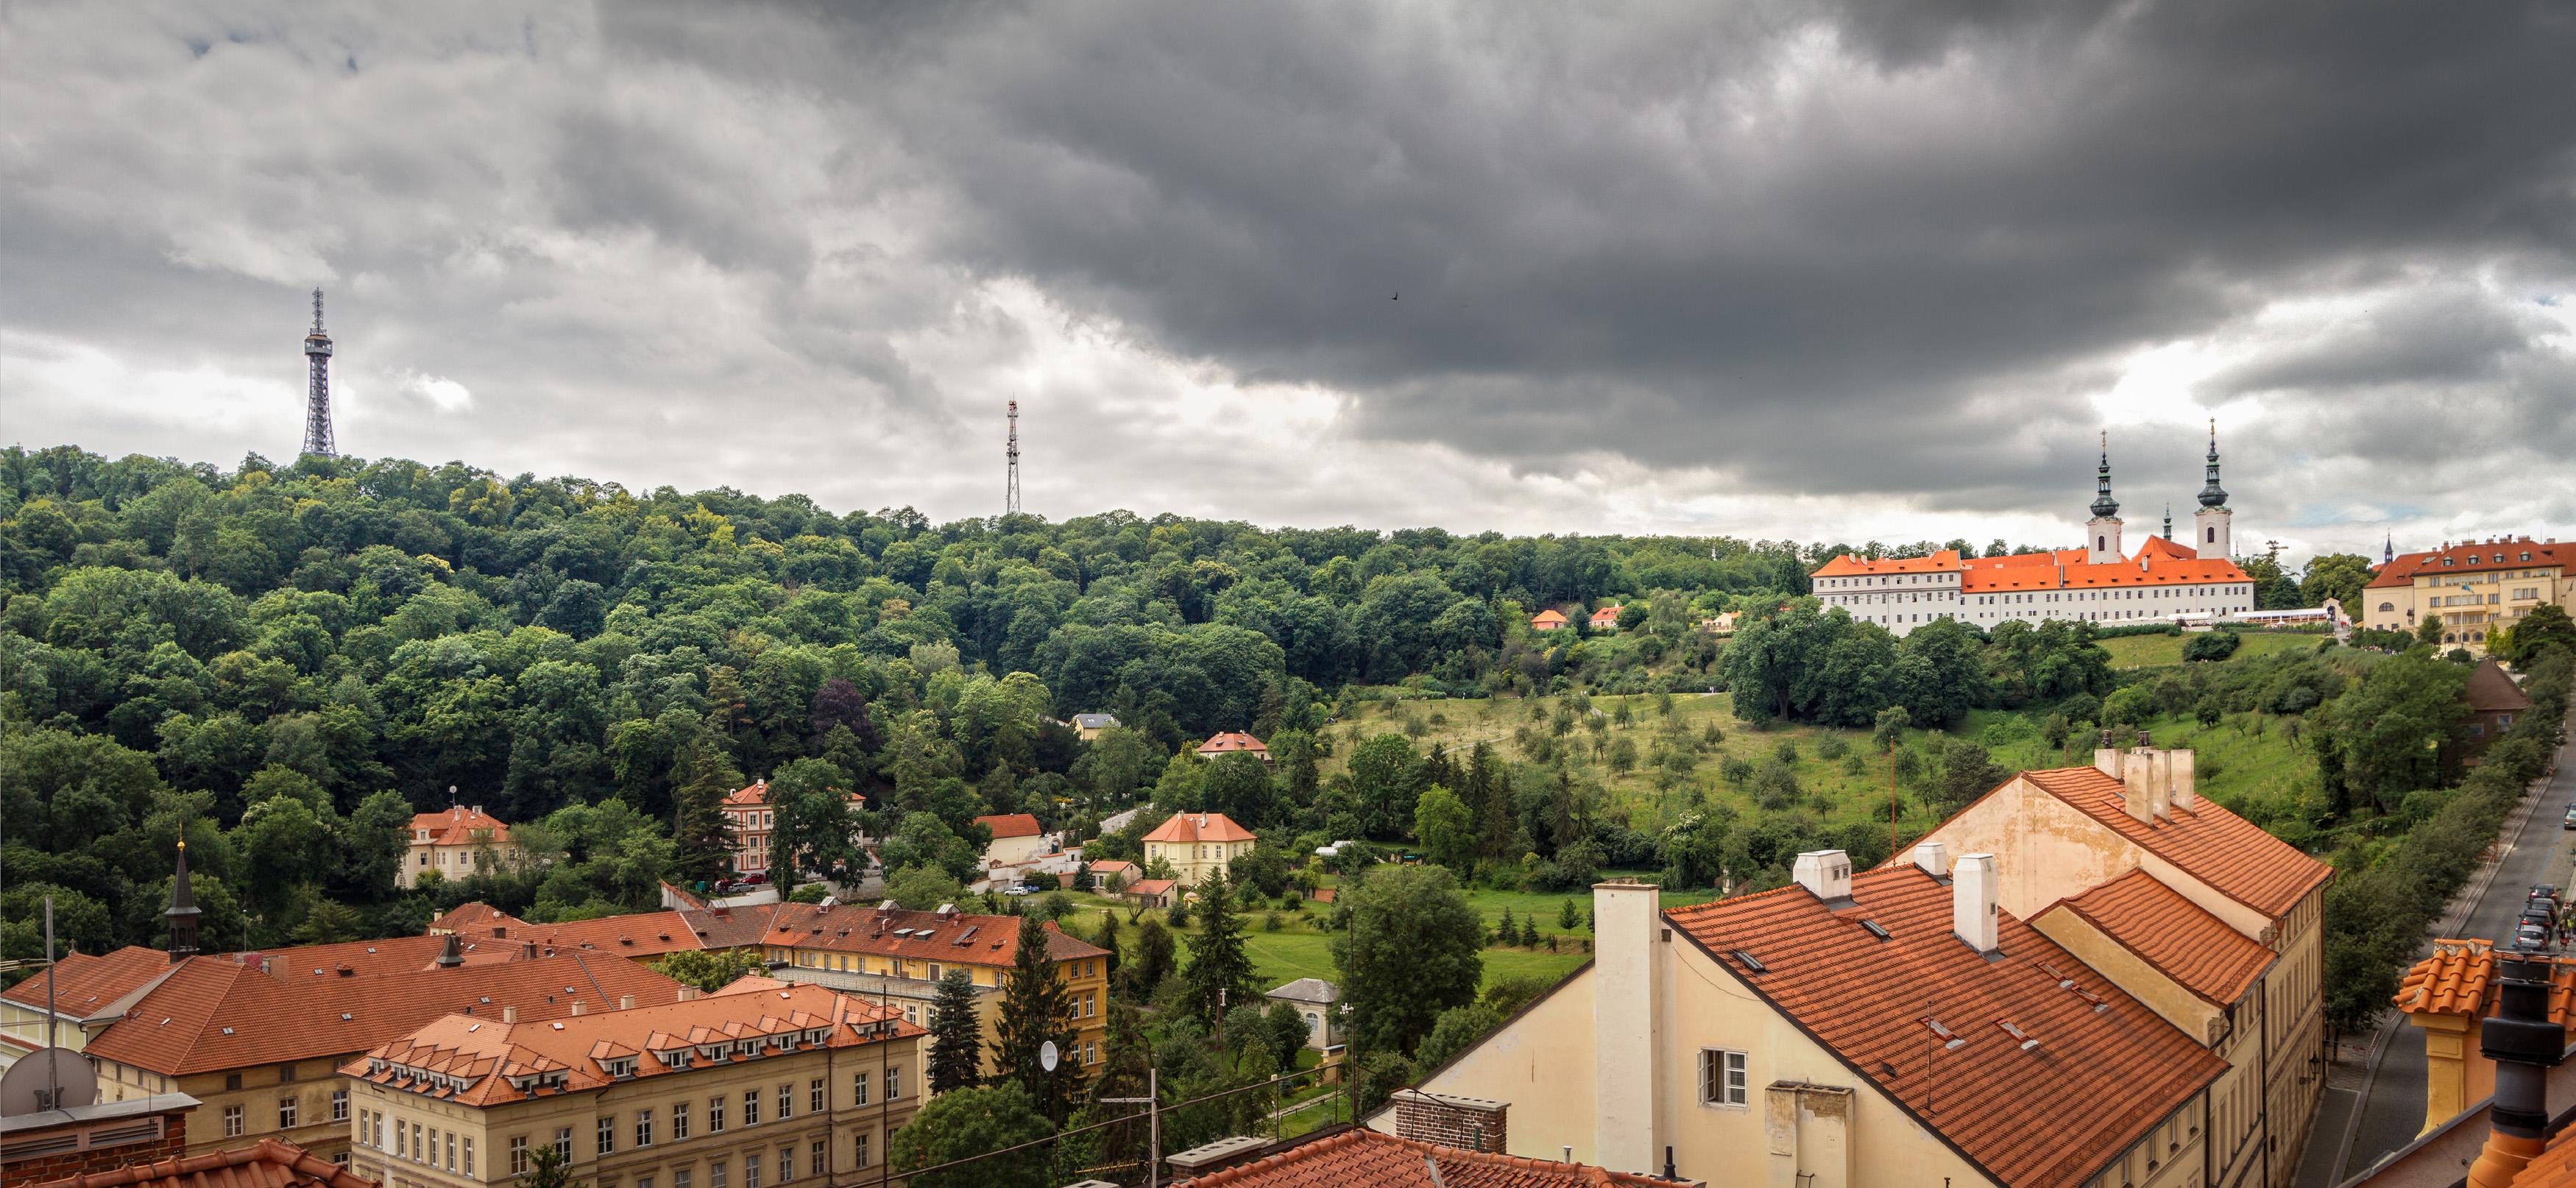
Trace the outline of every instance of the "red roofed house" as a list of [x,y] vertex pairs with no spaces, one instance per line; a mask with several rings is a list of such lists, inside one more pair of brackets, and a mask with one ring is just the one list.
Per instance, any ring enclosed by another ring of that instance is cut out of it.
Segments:
[[[770,869],[775,811],[768,801],[769,790],[764,778],[730,794],[719,805],[733,838],[733,866],[737,875],[774,874]],[[848,793],[846,800],[852,814],[864,808],[866,797],[857,793]],[[860,838],[854,824],[853,838]]]
[[2521,537],[2491,537],[2481,541],[2446,545],[2439,550],[2398,555],[2391,551],[2362,592],[2359,621],[2366,628],[2414,633],[2425,618],[2439,618],[2444,647],[2458,646],[2483,655],[2489,631],[2512,624],[2537,606],[2553,603],[2576,613],[2576,545]]
[[417,814],[412,818],[406,859],[396,880],[403,886],[415,886],[432,871],[450,881],[468,877],[485,864],[498,868],[516,864],[524,854],[510,839],[508,826],[477,807],[454,806],[442,812]]
[[893,1010],[818,986],[746,978],[713,994],[538,1020],[453,1013],[408,1027],[339,1066],[352,1092],[343,1129],[356,1135],[353,1170],[397,1185],[503,1184],[529,1170],[531,1149],[547,1144],[570,1150],[567,1172],[592,1185],[682,1184],[693,1171],[706,1188],[805,1183],[853,1183],[881,1168],[889,1135],[910,1120],[926,1094],[922,1030]]
[[1219,732],[1198,746],[1195,752],[1203,759],[1212,760],[1226,754],[1241,752],[1255,755],[1267,764],[1270,758],[1266,745],[1263,741],[1247,733],[1237,732]]
[[2098,473],[2087,547],[1999,557],[1964,557],[1952,549],[1917,558],[1866,559],[1852,554],[1835,557],[1811,573],[1813,593],[1826,608],[1840,607],[1857,620],[1881,625],[1900,637],[1925,624],[1946,619],[1965,621],[1987,630],[2003,622],[2085,621],[2105,624],[2215,620],[2254,610],[2252,579],[2232,561],[2231,512],[2220,484],[2213,428],[2192,546],[2175,542],[2169,512],[2163,537],[2151,537],[2133,553],[2124,553],[2119,505],[2111,496],[2106,448]]
[[1589,619],[1590,629],[1597,631],[1616,631],[1620,613],[1623,608],[1616,604],[1593,611]]
[[1529,624],[1531,630],[1542,632],[1563,629],[1570,624],[1567,616],[1555,609],[1549,607],[1530,617]]
[[1257,843],[1256,835],[1221,813],[1181,813],[1173,816],[1142,837],[1146,863],[1160,859],[1168,863],[1184,889],[1197,885],[1210,871],[1222,876],[1235,858],[1252,850]]
[[992,839],[983,854],[987,865],[1018,865],[1050,853],[1053,847],[1037,819],[1029,813],[978,816],[973,822],[989,827]]
[[1178,897],[1175,889],[1180,885],[1176,879],[1138,879],[1127,884],[1121,894],[1136,905],[1147,907],[1171,907]]
[[1105,893],[1116,893],[1139,874],[1136,864],[1123,860],[1103,859],[1087,863],[1087,869],[1094,879],[1097,886]]

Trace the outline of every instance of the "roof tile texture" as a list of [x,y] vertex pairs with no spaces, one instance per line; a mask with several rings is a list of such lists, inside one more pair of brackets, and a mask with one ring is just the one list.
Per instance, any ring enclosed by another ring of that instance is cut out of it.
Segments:
[[2382,566],[2365,588],[2378,588],[2410,585],[2414,577],[2565,565],[2576,560],[2576,547],[2561,543],[2541,543],[2526,537],[2502,542],[2458,544],[2439,550],[2401,554]]
[[423,829],[429,831],[428,843],[438,845],[468,845],[480,840],[473,835],[480,830],[490,830],[490,840],[497,844],[509,841],[508,826],[492,816],[464,806],[455,806],[443,812],[414,814],[411,823],[412,836],[417,837]]
[[47,1182],[38,1188],[304,1188],[377,1188],[376,1182],[357,1175],[283,1140],[268,1138],[249,1146],[175,1158]]
[[[931,961],[992,966],[1011,964],[1016,957],[1020,917],[959,913],[943,921],[937,913],[899,909],[884,912],[872,907],[848,905],[824,909],[819,904],[780,904],[764,943],[773,947],[790,947]],[[1044,925],[1049,957],[1058,962],[1107,956],[1108,952],[1069,935],[1050,922]]]
[[[1717,955],[1722,966],[2010,1188],[2063,1188],[2080,1183],[2217,1078],[2227,1064],[2021,920],[1998,911],[1998,957],[1982,956],[1952,933],[1952,888],[1908,864],[1854,874],[1851,906],[1831,909],[1800,885],[1663,913],[1668,922]],[[1962,1045],[1951,1050],[1924,1020],[1939,1020]],[[1741,948],[1769,969],[1756,974],[1730,954]],[[2038,1046],[2025,1051],[2003,1024],[2015,1025]],[[1872,919],[1891,935],[1883,942],[1861,925]]]
[[1181,813],[1173,816],[1143,836],[1142,841],[1168,843],[1214,843],[1252,841],[1257,836],[1222,813]]
[[[1362,1127],[1304,1142],[1284,1152],[1174,1184],[1174,1188],[1477,1188],[1578,1188],[1657,1185],[1664,1182],[1592,1166],[1465,1151],[1394,1137]],[[1437,1178],[1425,1158],[1437,1165]]]
[[1266,753],[1266,744],[1254,736],[1240,732],[1222,732],[1212,736],[1195,750],[1203,756],[1240,751],[1256,753]]
[[1043,832],[1039,822],[1032,814],[1024,813],[987,815],[974,818],[974,822],[988,826],[994,839],[1001,839],[1038,836]]
[[2169,818],[2145,824],[2127,814],[2123,783],[2092,767],[2028,771],[2023,778],[2151,853],[2185,871],[2230,898],[2278,920],[2332,875],[2332,869],[2201,795],[2193,808],[2174,808]]
[[[2435,952],[2408,969],[2393,1000],[2400,1010],[2408,1013],[2439,1014],[2484,1018],[2496,1011],[2499,991],[2493,942],[2480,939],[2440,939],[2435,942]],[[2563,1027],[2576,1027],[2576,958],[2547,958],[2552,965],[2548,1017]]]
[[2059,911],[2072,912],[2203,1000],[2222,1006],[2234,1003],[2274,960],[2275,954],[2160,882],[2141,868],[2042,910],[2040,918]]
[[[166,952],[137,946],[125,946],[103,955],[69,954],[59,960],[53,970],[56,1009],[65,1017],[85,1019],[167,970],[171,962]],[[0,994],[0,998],[25,1005],[41,1007],[46,1002],[46,979],[40,975],[23,981]]]

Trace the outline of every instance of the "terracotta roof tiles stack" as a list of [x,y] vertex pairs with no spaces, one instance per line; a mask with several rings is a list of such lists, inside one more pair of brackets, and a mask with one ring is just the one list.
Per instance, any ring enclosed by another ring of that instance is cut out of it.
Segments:
[[2170,818],[2144,823],[2128,815],[2123,784],[2093,767],[2025,771],[2023,778],[2132,842],[2235,900],[2278,920],[2309,892],[2332,876],[2332,869],[2203,796],[2191,808],[2173,807]]
[[2275,954],[2139,869],[2037,912],[2035,922],[2062,910],[2076,915],[2198,997],[2220,1006],[2231,1004],[2272,964]]
[[[2497,1010],[2496,955],[2492,942],[2480,939],[2438,939],[2433,954],[2419,961],[2404,975],[2393,1001],[2401,1011],[2485,1018]],[[2546,959],[2552,966],[2547,1017],[2564,1027],[2576,1028],[2576,958],[2555,957]]]
[[249,1146],[157,1161],[45,1182],[35,1188],[304,1188],[378,1188],[378,1184],[282,1140],[270,1138]]

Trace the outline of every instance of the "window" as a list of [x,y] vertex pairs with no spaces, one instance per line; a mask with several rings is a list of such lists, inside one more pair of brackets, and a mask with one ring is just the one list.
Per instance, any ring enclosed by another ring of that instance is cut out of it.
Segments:
[[444,1147],[445,1155],[444,1168],[451,1171],[456,1170],[458,1137],[457,1133],[451,1130],[446,1134]]
[[596,1154],[603,1156],[614,1153],[615,1122],[611,1116],[601,1116],[596,1119],[595,1129],[596,1145]]
[[783,1122],[792,1116],[793,1104],[793,1086],[789,1083],[782,1083],[777,1086],[777,1108],[775,1117]]
[[350,1165],[351,1159],[351,1151],[342,1151],[332,1155],[332,1160],[336,1166],[346,1170]]
[[864,1168],[870,1165],[869,1134],[862,1132],[854,1135],[853,1141],[855,1165],[860,1168]]
[[1701,1104],[1725,1107],[1742,1107],[1748,1105],[1746,1054],[1739,1051],[1703,1049],[1700,1053]]
[[826,1140],[817,1140],[812,1143],[809,1154],[810,1161],[809,1166],[811,1174],[818,1177],[826,1177],[829,1173]]
[[777,1178],[780,1183],[785,1183],[793,1180],[795,1176],[795,1148],[782,1146],[777,1151]]
[[243,1107],[236,1105],[224,1107],[223,1118],[223,1132],[226,1137],[240,1137],[244,1134]]
[[653,1113],[649,1108],[637,1112],[635,1116],[635,1130],[634,1145],[638,1147],[649,1147],[653,1140]]
[[280,1065],[279,1074],[279,1083],[293,1083],[297,1078],[297,1067],[294,1063]]
[[746,1127],[759,1125],[759,1118],[761,1096],[759,1090],[747,1090],[743,1095],[741,1124]]
[[690,1133],[690,1107],[688,1102],[675,1102],[671,1107],[671,1134],[673,1141],[687,1140]]
[[903,1095],[901,1086],[903,1070],[900,1066],[893,1066],[886,1071],[886,1093],[889,1100],[900,1099]]
[[760,1188],[761,1176],[761,1158],[757,1153],[743,1156],[743,1165],[742,1188]]
[[865,1072],[858,1072],[853,1074],[853,1105],[862,1106],[869,1104],[869,1074]]
[[572,1129],[568,1127],[557,1128],[555,1139],[555,1145],[559,1155],[565,1162],[569,1163],[572,1157]]
[[462,1150],[463,1158],[461,1170],[463,1174],[470,1176],[475,1172],[474,1142],[472,1136],[464,1137]]
[[727,1165],[724,1161],[719,1160],[710,1162],[708,1166],[709,1176],[707,1183],[709,1188],[727,1188]]
[[298,1099],[292,1096],[285,1096],[278,1099],[278,1124],[281,1129],[293,1129],[298,1123]]
[[817,1077],[810,1083],[809,1104],[809,1112],[820,1113],[827,1109],[826,1090],[826,1080]]
[[242,1073],[228,1073],[225,1078],[224,1086],[226,1090],[240,1090],[243,1086]]
[[330,1120],[334,1122],[344,1122],[349,1120],[349,1091],[345,1089],[334,1089],[330,1096]]
[[530,1166],[527,1136],[521,1135],[511,1137],[509,1144],[509,1164],[512,1174],[517,1175],[527,1174]]
[[[707,1115],[707,1129],[709,1133],[719,1133],[725,1130],[725,1099],[719,1096],[709,1099]],[[714,1188],[712,1180],[710,1188]]]
[[672,1171],[672,1188],[691,1188],[692,1180],[692,1171],[687,1168],[677,1168]]

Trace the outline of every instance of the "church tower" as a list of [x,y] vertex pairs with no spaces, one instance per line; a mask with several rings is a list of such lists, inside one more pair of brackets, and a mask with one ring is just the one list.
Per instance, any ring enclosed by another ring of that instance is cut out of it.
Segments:
[[2121,535],[2122,523],[2118,516],[2119,505],[2112,495],[2110,473],[2107,457],[2107,431],[2102,438],[2102,454],[2097,473],[2097,496],[2090,506],[2094,516],[2087,524],[2088,564],[2117,564],[2125,559]]
[[178,843],[171,906],[163,913],[169,924],[170,936],[169,960],[175,963],[197,954],[198,921],[201,911],[194,902],[185,852],[185,842],[182,838]]
[[2210,424],[2210,436],[2206,462],[2206,483],[2197,498],[2202,509],[2195,514],[2195,550],[2198,558],[2227,560],[2232,557],[2232,512],[2226,505],[2228,494],[2220,485],[2220,463],[2215,441],[2214,417]]

